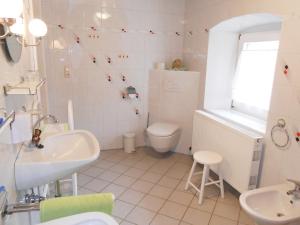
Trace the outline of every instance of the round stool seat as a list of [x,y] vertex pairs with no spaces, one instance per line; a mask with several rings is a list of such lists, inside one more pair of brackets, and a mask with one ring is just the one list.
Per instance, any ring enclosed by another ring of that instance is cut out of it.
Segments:
[[198,163],[206,165],[210,165],[217,164],[221,163],[223,159],[222,156],[217,153],[209,151],[198,151],[193,154],[194,161],[195,159]]

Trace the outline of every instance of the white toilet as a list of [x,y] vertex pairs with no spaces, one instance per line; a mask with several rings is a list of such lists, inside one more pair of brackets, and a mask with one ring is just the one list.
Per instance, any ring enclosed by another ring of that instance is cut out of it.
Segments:
[[181,132],[179,126],[175,124],[167,123],[155,123],[153,124],[147,128],[147,134],[149,138],[150,144],[157,152],[164,153],[169,151],[176,147],[177,143],[178,144]]

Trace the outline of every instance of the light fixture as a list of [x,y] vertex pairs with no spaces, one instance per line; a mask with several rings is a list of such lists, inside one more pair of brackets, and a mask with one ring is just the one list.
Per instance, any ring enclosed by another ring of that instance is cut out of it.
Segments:
[[46,35],[47,31],[47,26],[45,22],[40,19],[35,18],[30,20],[28,26],[29,33],[34,37],[37,38],[37,42],[34,44],[28,44],[24,38],[25,29],[25,25],[21,16],[23,9],[23,0],[0,0],[0,25],[3,25],[4,34],[0,35],[0,39],[5,39],[9,35],[13,35],[17,37],[17,41],[25,47],[31,46],[35,46],[39,45],[42,37]]
[[47,26],[44,21],[40,20],[42,19],[35,19],[37,18],[30,20],[29,24],[28,25],[29,32],[35,37],[38,38],[40,38],[46,35],[47,31]]
[[3,39],[11,33],[9,27],[10,25],[14,24],[16,18],[19,18],[23,10],[23,0],[8,0],[10,1],[4,0],[0,0],[0,25],[4,26],[3,27],[4,34],[0,35],[0,39]]
[[22,18],[18,18],[14,24],[9,27],[10,33],[16,36],[17,37],[17,41],[25,47],[33,46],[37,46],[39,45],[42,38],[44,36],[47,34],[47,26],[43,20],[35,18],[30,20],[28,26],[29,33],[34,37],[37,38],[37,42],[34,44],[28,44],[24,38],[24,31],[25,27]]
[[12,18],[16,19],[16,18],[20,17],[21,14],[23,10],[23,0],[0,0],[0,18]]

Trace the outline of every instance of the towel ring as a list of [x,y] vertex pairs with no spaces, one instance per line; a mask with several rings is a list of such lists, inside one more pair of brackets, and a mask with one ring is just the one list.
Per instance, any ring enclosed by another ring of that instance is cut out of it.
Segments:
[[[290,141],[290,137],[288,132],[286,128],[286,121],[283,119],[278,119],[277,124],[274,125],[271,130],[271,139],[274,145],[279,148],[283,149],[287,147],[289,145]],[[274,135],[274,134],[277,130],[278,131],[285,135],[286,139],[287,140],[283,143],[277,143],[279,142],[275,140]]]

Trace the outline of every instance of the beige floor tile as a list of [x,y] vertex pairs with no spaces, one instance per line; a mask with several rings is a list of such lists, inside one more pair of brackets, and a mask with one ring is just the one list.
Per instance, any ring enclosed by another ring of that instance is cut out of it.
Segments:
[[144,180],[149,182],[156,183],[161,179],[162,175],[160,174],[155,173],[151,172],[146,172],[140,179]]
[[224,196],[224,198],[219,197],[218,202],[224,203],[227,204],[231,204],[237,206],[239,206],[239,202],[238,197],[237,197],[231,193],[227,191],[225,191]]
[[99,175],[98,178],[112,182],[113,181],[121,175],[120,173],[115,172],[108,170]]
[[191,208],[194,208],[199,210],[204,211],[211,213],[212,213],[216,204],[216,201],[215,201],[211,199],[204,199],[203,203],[200,205],[198,202],[199,198],[195,196],[193,199],[191,204],[190,205]]
[[179,184],[180,180],[172,178],[170,178],[165,176],[163,177],[162,177],[158,184],[162,186],[167,187],[173,189],[175,189],[178,184]]
[[241,223],[247,225],[255,225],[255,223],[253,219],[247,214],[246,213],[245,211],[241,209],[240,211],[239,218],[239,223]]
[[93,180],[94,178],[80,173],[78,175],[77,182],[78,180],[78,185],[81,186],[83,186]]
[[126,202],[133,204],[137,204],[144,196],[145,195],[141,192],[136,191],[129,189],[127,190],[123,193],[120,195],[119,199]]
[[[85,171],[93,166],[93,164],[90,164],[86,166],[80,168],[78,172],[81,173],[79,172],[84,172]],[[96,162],[97,162],[97,161],[96,160]]]
[[95,193],[95,192],[85,188],[79,188],[78,191],[78,195],[82,195],[91,194]]
[[98,176],[105,171],[104,169],[96,167],[92,166],[94,167],[91,167],[83,172],[81,173],[89,176],[96,178],[94,177],[97,177]]
[[131,186],[135,181],[137,179],[123,175],[121,175],[121,176],[114,180],[113,183],[127,187]]
[[192,225],[185,222],[182,222],[178,225]]
[[[204,198],[208,198],[216,201],[218,200],[220,191],[219,188],[214,185],[209,186],[205,187],[204,194]],[[196,195],[199,196],[199,194],[197,191]]]
[[179,191],[174,191],[169,198],[169,200],[188,206],[191,202],[194,196],[194,195],[187,193]]
[[112,215],[115,216],[119,217],[123,219],[128,215],[135,206],[131,204],[118,200],[116,200],[114,204],[114,209],[113,207]]
[[125,173],[129,168],[130,167],[121,164],[117,164],[110,168],[111,172],[112,171],[120,173]]
[[101,161],[98,161],[93,165],[100,168],[106,169],[110,168],[116,164],[114,163],[109,161],[103,160],[99,160]]
[[140,225],[147,225],[151,222],[155,215],[155,213],[146,209],[141,208],[137,207],[136,208],[132,210],[132,211],[126,218],[126,220],[135,224]]
[[132,167],[133,166],[139,162],[139,158],[131,158],[130,156],[124,160],[123,160],[119,163],[122,164],[126,166]]
[[133,189],[137,191],[144,192],[142,193],[147,193],[151,190],[154,185],[155,184],[145,181],[141,180],[137,180],[136,182],[132,184],[131,189]]
[[132,223],[127,221],[123,221],[123,223],[122,221],[120,225],[136,225]]
[[102,192],[113,193],[116,199],[117,198],[126,190],[127,190],[127,187],[121,186],[122,185],[117,185],[112,183],[106,187],[102,190]]
[[186,212],[184,216],[183,221],[189,223],[193,225],[208,225],[211,215],[210,213],[205,212],[191,208],[189,208]]
[[168,200],[160,210],[159,213],[173,218],[176,219],[180,220],[183,216],[187,208],[186,206],[182,205],[179,204],[174,202],[169,201]]
[[237,221],[232,221],[234,220],[227,219],[223,217],[218,217],[220,216],[213,215],[209,224],[210,225],[236,225],[237,223]]
[[99,192],[107,186],[109,185],[109,182],[104,180],[97,179],[93,179],[93,180],[85,185],[84,184],[84,188],[86,188],[93,191],[98,192]]
[[160,174],[164,174],[168,171],[171,166],[172,165],[168,165],[154,164],[156,165],[152,166],[150,170],[148,171]]
[[139,203],[138,205],[143,208],[145,208],[155,212],[159,211],[163,204],[164,204],[165,200],[160,198],[155,197],[150,195],[146,195]]
[[177,225],[179,224],[179,220],[176,220],[172,218],[162,215],[158,214],[151,223],[151,225]]
[[186,191],[185,189],[186,181],[183,181],[183,180],[177,185],[176,190],[192,194],[194,195],[196,192],[196,190],[190,186],[189,187]]
[[136,168],[131,168],[125,172],[124,175],[130,176],[131,177],[138,178],[142,176],[145,172],[146,171]]
[[159,197],[164,199],[168,199],[168,198],[172,192],[173,190],[169,188],[157,185],[155,185],[149,193],[150,194],[154,196]]
[[171,167],[167,172],[165,175],[172,178],[178,179],[182,179],[186,173],[186,171],[183,171],[179,169],[173,169],[173,167]]
[[116,163],[121,162],[119,161],[124,160],[124,156],[117,154],[111,156],[105,159],[108,161],[110,161]]
[[120,224],[121,223],[123,219],[116,216],[113,216],[113,217],[118,224]]
[[151,162],[145,162],[141,161],[137,163],[133,166],[136,168],[144,170],[147,170],[153,166],[153,163]]
[[215,215],[216,215],[227,218],[233,220],[237,221],[238,219],[240,209],[239,206],[238,206],[217,202],[215,209],[213,213]]

